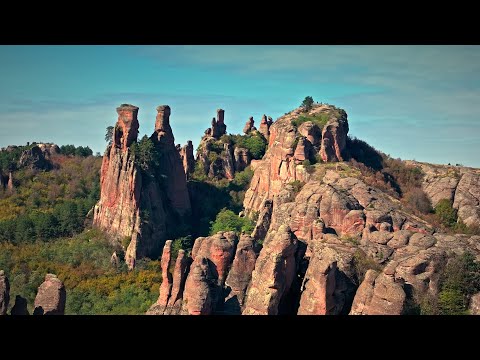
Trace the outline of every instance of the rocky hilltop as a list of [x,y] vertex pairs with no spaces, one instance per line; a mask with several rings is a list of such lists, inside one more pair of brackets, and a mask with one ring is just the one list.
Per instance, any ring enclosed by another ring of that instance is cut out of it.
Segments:
[[[349,139],[347,113],[331,105],[316,104],[307,112],[300,108],[281,117],[270,126],[263,126],[269,147],[262,159],[250,161],[254,174],[244,200],[244,213],[257,220],[253,233],[220,232],[212,236],[197,238],[190,253],[180,250],[176,259],[172,257],[171,241],[165,244],[161,261],[163,281],[158,299],[147,314],[241,314],[252,315],[299,314],[303,315],[370,314],[396,315],[414,313],[429,299],[437,299],[442,285],[441,274],[454,257],[468,253],[480,260],[480,235],[446,233],[406,206],[401,195],[372,185],[372,177],[366,176],[365,167],[354,158],[363,151],[356,142]],[[450,199],[458,211],[458,219],[469,226],[478,226],[479,196],[478,170],[461,168],[437,167],[427,164],[399,162],[412,174],[422,173],[422,188],[434,206],[441,199]],[[383,181],[393,183],[391,173],[370,170]],[[209,137],[222,136],[224,129],[215,130],[213,125],[202,141],[207,142]],[[245,132],[255,131],[253,121],[247,121]],[[472,310],[476,305],[477,295],[472,297]],[[222,116],[214,124],[223,124]],[[197,162],[204,162],[199,155]]]
[[94,225],[111,234],[113,240],[122,245],[125,251],[125,260],[130,268],[134,268],[137,258],[159,256],[170,227],[176,226],[175,221],[180,216],[188,216],[190,209],[190,201],[186,184],[186,179],[181,156],[174,143],[174,138],[170,124],[170,106],[158,106],[153,135],[148,139],[144,139],[137,145],[139,124],[138,119],[138,107],[126,103],[117,108],[118,119],[114,129],[112,144],[106,148],[101,171],[101,197],[94,210]]

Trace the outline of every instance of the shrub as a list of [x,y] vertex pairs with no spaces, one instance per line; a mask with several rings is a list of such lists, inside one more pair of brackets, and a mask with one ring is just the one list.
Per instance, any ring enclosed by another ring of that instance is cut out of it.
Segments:
[[312,97],[311,96],[307,96],[302,102],[302,106],[305,110],[306,111],[310,111],[313,105],[314,101]]
[[243,170],[243,171],[235,173],[235,176],[233,181],[231,182],[237,186],[243,189],[246,189],[249,185],[254,173],[252,169],[251,171],[250,165]]
[[157,168],[159,164],[159,155],[153,143],[150,138],[146,135],[137,143],[133,143],[130,147],[135,162],[141,169],[145,171],[149,170],[153,170]]
[[315,169],[313,165],[311,164],[310,160],[307,159],[302,162],[302,164],[304,167],[306,172],[310,174],[314,172]]
[[220,231],[234,231],[238,233],[243,232],[247,233],[251,233],[254,229],[254,225],[252,221],[247,217],[240,217],[232,211],[225,208],[224,207],[217,215],[215,220],[212,224],[210,234],[212,235],[217,233]]
[[294,194],[298,194],[301,190],[305,183],[298,180],[296,180],[289,183],[293,188]]
[[382,271],[382,266],[376,262],[373,258],[369,257],[363,250],[357,249],[354,254],[353,259],[353,264],[358,281],[358,285],[362,283],[365,277],[366,272],[370,269],[380,272]]
[[301,115],[291,121],[292,125],[297,128],[302,124],[306,122],[310,121],[316,125],[322,130],[323,128],[327,123],[330,118],[331,115],[328,113],[318,113],[320,114],[310,115]]
[[405,196],[406,201],[409,206],[423,214],[429,214],[432,210],[432,206],[430,200],[422,189],[414,188],[408,192]]
[[457,221],[457,211],[453,207],[452,201],[448,199],[441,199],[435,207],[435,213],[442,223],[444,225],[448,227],[453,228]]

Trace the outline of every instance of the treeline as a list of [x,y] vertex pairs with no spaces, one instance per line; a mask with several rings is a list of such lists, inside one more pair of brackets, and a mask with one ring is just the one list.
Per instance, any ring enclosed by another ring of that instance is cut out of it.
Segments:
[[76,156],[85,157],[91,156],[93,155],[93,151],[87,146],[86,147],[80,146],[76,147],[75,145],[64,145],[60,146],[60,153],[64,155]]
[[36,240],[47,241],[55,238],[71,236],[82,231],[84,227],[85,219],[88,212],[95,203],[95,199],[79,199],[75,200],[68,200],[63,203],[55,205],[52,211],[44,211],[34,210],[18,216],[12,219],[0,221],[0,242],[11,242],[14,244],[31,243]]

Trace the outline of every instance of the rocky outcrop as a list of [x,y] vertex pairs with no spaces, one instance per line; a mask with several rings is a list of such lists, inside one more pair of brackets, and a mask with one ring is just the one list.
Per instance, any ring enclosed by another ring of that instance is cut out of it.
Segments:
[[205,132],[205,136],[210,136],[216,139],[219,139],[222,135],[226,134],[226,126],[224,122],[224,110],[222,109],[217,109],[217,117],[212,119],[211,126],[211,128],[207,129]]
[[213,313],[215,305],[214,294],[216,286],[216,279],[211,269],[210,264],[208,259],[204,257],[199,257],[191,266],[190,272],[186,281],[183,304],[183,312],[190,315],[209,315]]
[[10,285],[8,279],[3,270],[0,270],[0,315],[6,315],[10,299]]
[[108,147],[103,159],[101,174],[101,197],[94,210],[94,225],[101,228],[111,235],[112,239],[120,243],[125,239],[130,240],[126,249],[125,259],[130,269],[134,267],[136,259],[144,257],[154,257],[160,255],[163,246],[167,236],[166,223],[176,216],[187,214],[190,210],[190,202],[181,158],[174,144],[174,138],[169,122],[170,110],[169,106],[158,106],[155,130],[150,138],[159,154],[158,167],[142,169],[137,165],[130,147],[137,141],[138,129],[138,107],[125,104],[117,108],[118,118],[113,137],[112,145]]
[[11,315],[19,315],[23,316],[25,315],[29,315],[29,313],[27,307],[27,300],[21,296],[20,295],[16,295],[15,301],[14,305],[11,310]]
[[253,117],[250,117],[248,121],[246,123],[243,129],[244,134],[248,134],[253,131],[258,129],[254,126],[254,121]]
[[241,314],[244,307],[245,299],[248,286],[250,283],[255,264],[260,251],[260,247],[256,240],[250,236],[243,234],[240,238],[232,264],[225,283],[226,288],[229,293],[225,300],[224,311],[229,314]]
[[298,128],[298,132],[310,142],[315,149],[317,153],[320,149],[320,145],[322,137],[322,131],[319,127],[319,126],[310,121],[309,121],[302,123]]
[[338,117],[331,118],[324,127],[322,131],[322,139],[320,153],[321,158],[325,162],[330,162],[343,161],[345,157],[346,144],[347,134],[349,130],[347,116],[344,111],[338,111]]
[[309,258],[308,266],[301,289],[301,295],[297,314],[302,315],[329,315],[348,314],[356,288],[355,284],[354,255],[355,250],[352,245],[343,243],[334,237],[327,235],[326,243],[309,245],[305,256]]
[[271,220],[273,209],[273,200],[265,200],[262,208],[259,214],[256,225],[252,234],[253,237],[257,240],[264,240],[266,237],[271,224]]
[[480,170],[461,166],[437,165],[412,161],[406,161],[407,164],[420,167],[423,173],[422,184],[422,189],[431,201],[433,208],[437,205],[440,200],[447,199],[453,203],[453,207],[458,210],[458,218],[463,221],[466,225],[473,227],[480,227]]
[[240,172],[244,170],[249,165],[251,161],[251,157],[249,152],[246,148],[235,147],[234,152],[234,166],[235,172]]
[[[199,168],[203,170],[204,175],[211,179],[226,179],[230,180],[234,179],[235,173],[242,171],[251,163],[251,155],[247,149],[235,146],[229,142],[225,142],[219,138],[223,135],[225,135],[226,127],[224,123],[224,110],[218,109],[217,120],[212,119],[212,127],[206,130],[204,135],[201,140],[197,151],[196,158]],[[249,132],[253,131],[253,127]]]
[[365,279],[360,286],[355,296],[350,314],[353,315],[401,315],[404,309],[406,297],[402,283],[397,281],[389,274],[382,273],[380,274],[373,270],[368,270],[365,276]]
[[466,172],[461,178],[455,192],[455,199],[453,205],[454,209],[458,209],[458,217],[468,226],[480,226],[480,173]]
[[269,139],[270,131],[269,129],[273,122],[271,118],[271,116],[267,121],[267,116],[264,114],[261,121],[260,126],[258,131],[268,140]]
[[[318,136],[319,127],[312,123],[300,126],[301,133],[293,123],[299,116],[304,115],[303,109],[299,108],[276,120],[269,128],[268,149],[262,160],[254,162],[254,174],[250,186],[245,195],[244,205],[246,212],[259,211],[265,199],[273,199],[284,189],[287,184],[295,181],[306,182],[311,178],[311,174],[307,173],[300,159],[305,159],[311,157],[319,141]],[[330,130],[325,132],[326,136],[337,140],[337,145],[333,144],[333,149],[338,148],[340,152],[344,150],[348,126],[346,114],[342,111],[326,105],[314,105],[308,115],[313,116],[321,111],[330,117]],[[298,143],[302,142],[297,150],[297,138],[304,136]]]
[[162,281],[160,288],[160,294],[157,303],[161,306],[166,307],[170,296],[173,282],[172,275],[169,270],[171,259],[171,254],[172,240],[167,240],[163,249],[161,261]]
[[187,180],[189,179],[195,168],[195,160],[193,152],[193,144],[191,140],[189,140],[186,145],[181,148],[180,151],[180,155],[183,164],[184,170]]
[[23,151],[18,162],[18,168],[27,168],[41,170],[48,170],[52,168],[52,163],[45,158],[45,154],[37,144],[29,149]]
[[64,285],[62,281],[58,279],[56,275],[52,274],[47,274],[44,281],[38,289],[34,304],[35,307],[33,315],[63,315],[65,310],[66,297],[66,293]]
[[297,239],[288,226],[283,225],[277,230],[271,230],[265,240],[263,248],[256,262],[252,277],[251,283],[248,291],[245,304],[244,315],[274,315],[278,314],[280,301],[288,294],[296,273],[296,268],[295,255],[297,248]]

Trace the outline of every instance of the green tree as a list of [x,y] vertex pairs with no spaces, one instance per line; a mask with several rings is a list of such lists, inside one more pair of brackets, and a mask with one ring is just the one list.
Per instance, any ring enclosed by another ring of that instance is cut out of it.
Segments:
[[249,218],[245,217],[240,217],[232,211],[225,208],[223,208],[217,215],[215,220],[212,224],[210,233],[211,235],[215,234],[220,231],[227,231],[244,232],[248,233],[252,231],[254,227],[252,222]]
[[138,142],[132,145],[131,149],[135,159],[136,164],[140,166],[141,169],[145,171],[149,169],[151,170],[158,166],[159,155],[158,154],[153,143],[150,138],[146,135]]
[[302,103],[302,107],[303,107],[305,111],[310,111],[313,105],[314,101],[312,97],[310,96],[306,96]]
[[439,218],[442,223],[446,226],[450,227],[454,227],[457,221],[457,211],[453,208],[451,200],[447,199],[443,199],[439,201],[435,207],[435,213]]
[[106,128],[105,141],[109,144],[107,145],[111,145],[113,140],[113,134],[114,128],[113,126],[109,126]]

